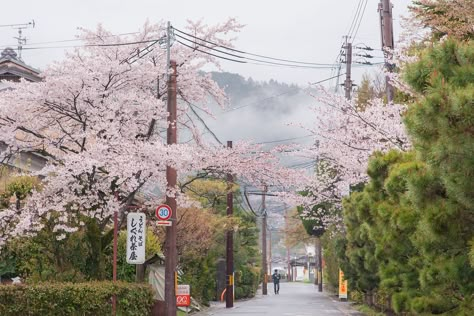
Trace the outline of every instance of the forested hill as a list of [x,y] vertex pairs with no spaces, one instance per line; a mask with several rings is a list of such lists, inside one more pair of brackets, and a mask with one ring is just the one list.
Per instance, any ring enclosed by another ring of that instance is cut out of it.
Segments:
[[282,113],[291,112],[297,104],[309,101],[309,96],[302,91],[301,87],[294,84],[289,84],[271,80],[262,82],[253,80],[251,77],[247,79],[238,74],[223,72],[212,72],[212,78],[218,83],[220,87],[224,88],[230,100],[231,107],[238,107],[252,104],[252,108],[259,111],[274,111]]

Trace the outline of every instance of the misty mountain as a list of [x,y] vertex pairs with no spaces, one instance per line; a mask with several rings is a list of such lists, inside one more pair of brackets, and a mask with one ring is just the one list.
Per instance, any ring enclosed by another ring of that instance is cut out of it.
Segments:
[[271,80],[267,81],[256,81],[251,78],[245,78],[238,74],[223,72],[211,72],[212,77],[220,87],[224,89],[230,101],[229,107],[222,109],[213,105],[215,118],[206,118],[207,124],[218,137],[227,140],[249,140],[259,142],[273,141],[286,138],[299,137],[309,133],[298,125],[311,126],[314,114],[310,109],[316,102],[305,89],[296,85]]
[[295,110],[296,105],[309,100],[308,95],[302,91],[301,87],[294,84],[290,84],[276,81],[272,79],[268,81],[256,81],[251,78],[245,78],[238,74],[223,72],[211,72],[212,78],[217,82],[220,87],[224,89],[230,101],[230,108],[247,107],[252,107],[254,110],[264,112],[274,112],[274,114],[287,114]]

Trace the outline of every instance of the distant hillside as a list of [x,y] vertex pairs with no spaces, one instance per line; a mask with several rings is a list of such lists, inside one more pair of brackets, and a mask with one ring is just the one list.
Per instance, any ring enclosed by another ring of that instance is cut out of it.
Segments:
[[255,81],[251,78],[247,79],[238,74],[223,72],[212,72],[212,78],[218,83],[221,88],[224,88],[230,100],[232,108],[252,104],[252,108],[259,111],[276,111],[282,113],[290,112],[295,104],[301,102],[309,97],[301,91],[300,87],[294,84],[283,83],[273,80],[263,82]]

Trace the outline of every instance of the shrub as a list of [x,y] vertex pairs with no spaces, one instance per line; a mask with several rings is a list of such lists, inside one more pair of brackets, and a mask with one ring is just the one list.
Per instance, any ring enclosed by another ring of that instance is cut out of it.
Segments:
[[235,298],[238,299],[249,298],[254,297],[259,283],[260,269],[255,267],[247,266],[241,266],[241,270],[236,272],[235,294]]
[[34,285],[6,285],[0,286],[0,315],[8,316],[25,315],[33,316],[48,315],[70,315],[74,316],[93,315],[110,315],[112,308],[112,297],[115,293],[117,297],[117,315],[138,316],[149,315],[153,302],[153,292],[150,286],[142,284],[134,284],[122,282],[89,282],[87,283],[45,283]]

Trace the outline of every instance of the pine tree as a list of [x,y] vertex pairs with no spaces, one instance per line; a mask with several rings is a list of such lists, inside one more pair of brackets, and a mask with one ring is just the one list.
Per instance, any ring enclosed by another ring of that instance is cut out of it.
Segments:
[[427,171],[433,175],[430,182],[413,183],[413,198],[422,214],[417,233],[413,241],[420,251],[424,265],[420,273],[420,288],[431,293],[413,301],[413,309],[418,312],[428,312],[439,313],[451,311],[462,315],[473,308],[474,278],[474,270],[469,263],[469,250],[474,238],[474,186],[472,180],[474,176],[474,102],[474,42],[462,43],[452,40],[448,40],[422,53],[419,61],[407,67],[406,78],[408,82],[421,96],[414,105],[410,106],[406,118],[407,128],[412,137],[415,148],[421,159],[427,163]]

